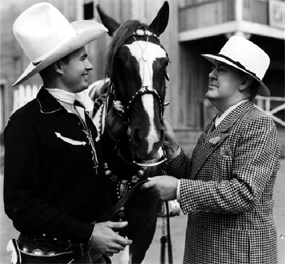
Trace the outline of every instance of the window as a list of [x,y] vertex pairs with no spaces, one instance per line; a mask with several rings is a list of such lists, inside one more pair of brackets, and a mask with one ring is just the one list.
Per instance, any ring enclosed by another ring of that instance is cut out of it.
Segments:
[[5,109],[5,105],[7,108],[7,100],[5,104],[5,96],[6,84],[5,82],[0,80],[0,134],[2,133],[6,124],[5,119],[5,114],[8,109]]
[[94,1],[92,0],[84,0],[83,7],[83,16],[84,20],[86,20],[93,19],[94,17]]

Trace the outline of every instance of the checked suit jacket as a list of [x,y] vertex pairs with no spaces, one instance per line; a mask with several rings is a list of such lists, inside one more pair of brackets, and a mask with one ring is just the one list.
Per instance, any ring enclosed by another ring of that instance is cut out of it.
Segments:
[[182,152],[175,158],[167,163],[166,168],[167,173],[181,179],[180,186],[180,205],[184,214],[188,214],[188,220],[185,244],[184,263],[199,264],[243,263],[270,264],[277,263],[277,239],[276,230],[273,218],[273,187],[280,164],[280,148],[278,143],[276,126],[271,118],[256,108],[251,101],[246,101],[229,113],[216,129],[211,131],[211,123],[199,139],[190,159]]

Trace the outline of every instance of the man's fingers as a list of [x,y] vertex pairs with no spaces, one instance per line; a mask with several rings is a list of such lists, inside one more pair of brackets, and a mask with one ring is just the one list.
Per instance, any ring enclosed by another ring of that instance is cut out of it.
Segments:
[[121,102],[119,101],[113,101],[114,108],[118,111],[122,113],[124,113],[124,108]]
[[155,182],[154,182],[153,178],[148,178],[148,181],[141,186],[140,188],[143,189],[147,189],[151,188],[155,186]]
[[107,224],[108,227],[112,229],[121,229],[127,226],[128,224],[128,222],[126,221],[118,222],[114,222],[108,221]]
[[131,245],[133,241],[127,238],[123,238],[123,237],[118,235],[118,238],[114,241],[116,242],[118,246],[117,249],[122,250],[123,250],[125,246],[130,245]]

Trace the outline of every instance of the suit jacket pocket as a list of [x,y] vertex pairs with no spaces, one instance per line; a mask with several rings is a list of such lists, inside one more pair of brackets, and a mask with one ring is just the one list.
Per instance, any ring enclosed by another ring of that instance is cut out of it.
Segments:
[[233,158],[231,150],[228,146],[222,146],[217,150],[218,152],[215,163],[216,167],[216,174],[214,174],[214,179],[219,180],[229,180],[232,178]]

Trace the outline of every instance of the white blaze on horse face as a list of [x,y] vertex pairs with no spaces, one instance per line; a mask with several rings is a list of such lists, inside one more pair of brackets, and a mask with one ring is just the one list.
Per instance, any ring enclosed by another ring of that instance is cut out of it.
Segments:
[[131,44],[127,45],[124,45],[129,48],[130,52],[137,60],[139,64],[141,80],[142,80],[142,85],[143,87],[147,86],[148,88],[149,89],[153,89],[152,77],[153,75],[153,64],[156,59],[161,58],[165,58],[167,55],[164,49],[162,49],[159,45],[144,41],[135,41]]
[[[129,45],[124,45],[129,48],[130,52],[137,60],[139,64],[140,74],[142,82],[142,87],[148,87],[149,91],[153,89],[153,84],[152,80],[153,74],[153,64],[156,59],[161,58],[165,58],[167,55],[164,49],[163,49],[158,45],[154,44],[150,42],[142,41],[135,41]],[[149,118],[150,126],[147,138],[148,144],[148,154],[152,151],[154,143],[159,142],[160,138],[159,132],[156,130],[154,120],[154,100],[152,94],[145,94],[141,97],[144,108]]]
[[147,112],[149,118],[150,126],[149,131],[147,137],[148,144],[148,148],[147,152],[149,153],[152,151],[154,143],[158,142],[160,139],[158,132],[155,127],[154,120],[154,99],[152,94],[145,94],[141,97],[142,101],[142,102],[146,112]]

